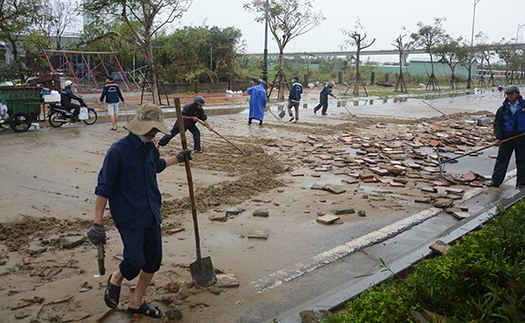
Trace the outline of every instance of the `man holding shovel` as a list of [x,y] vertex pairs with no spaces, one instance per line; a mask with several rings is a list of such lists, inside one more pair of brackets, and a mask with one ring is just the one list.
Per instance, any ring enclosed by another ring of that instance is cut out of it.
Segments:
[[96,199],[94,222],[87,235],[92,244],[105,243],[106,237],[103,218],[106,205],[109,201],[111,215],[121,237],[124,248],[123,259],[118,268],[109,276],[104,296],[105,305],[114,309],[119,305],[120,292],[123,279],[132,280],[138,276],[135,290],[129,302],[128,312],[140,314],[159,319],[163,313],[160,309],[143,300],[144,293],[154,275],[160,268],[162,257],[161,224],[162,220],[160,212],[161,196],[155,174],[162,172],[167,167],[184,161],[186,155],[191,159],[191,150],[181,150],[174,157],[161,158],[158,149],[154,146],[153,140],[157,132],[170,133],[164,124],[162,111],[157,105],[147,104],[140,107],[135,118],[124,127],[131,133],[117,141],[109,148],[98,176],[98,181],[95,189]]
[[[195,96],[194,101],[185,105],[182,110],[182,115],[184,126],[184,131],[188,130],[192,133],[194,141],[194,152],[199,153],[201,152],[201,148],[200,133],[199,128],[195,125],[200,119],[210,131],[214,131],[212,127],[208,121],[203,107],[205,104],[205,99],[201,96]],[[166,146],[172,138],[179,134],[179,127],[176,121],[169,134],[164,135],[158,143],[158,146]]]
[[[499,148],[491,180],[486,185],[490,187],[499,187],[502,183],[505,177],[509,162],[513,152],[515,153],[517,173],[516,182],[516,188],[520,189],[525,186],[525,136],[520,136],[521,134],[525,133],[525,102],[520,94],[519,88],[514,85],[509,85],[504,90],[506,98],[501,107],[497,110],[494,123],[494,134],[496,138],[495,143]],[[504,140],[516,136],[520,137],[506,141]]]

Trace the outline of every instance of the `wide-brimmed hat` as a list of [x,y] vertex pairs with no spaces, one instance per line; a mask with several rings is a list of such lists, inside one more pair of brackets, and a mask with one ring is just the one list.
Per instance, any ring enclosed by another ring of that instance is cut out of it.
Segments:
[[163,112],[157,105],[153,104],[145,104],[140,106],[133,120],[123,127],[135,135],[144,135],[154,128],[165,134],[170,134],[170,132],[163,122]]
[[519,88],[515,85],[510,85],[505,88],[504,93],[511,93],[515,92],[520,93],[520,92]]

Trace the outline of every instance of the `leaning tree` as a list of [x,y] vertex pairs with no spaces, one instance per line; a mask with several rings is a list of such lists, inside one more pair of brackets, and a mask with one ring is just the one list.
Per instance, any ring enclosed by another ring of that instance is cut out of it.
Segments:
[[[278,99],[284,99],[285,77],[283,70],[284,62],[284,49],[291,40],[308,32],[319,25],[325,19],[321,12],[313,12],[313,0],[268,0],[268,26],[277,44],[279,51],[279,70],[276,79],[279,78],[278,87]],[[254,0],[243,6],[246,11],[257,14],[255,21],[263,24],[266,20],[266,6],[265,1],[258,0]]]
[[127,24],[131,32],[135,39],[140,45],[144,55],[149,73],[148,75],[154,104],[160,104],[160,100],[158,88],[158,78],[156,65],[154,61],[153,44],[154,38],[159,31],[164,27],[182,16],[187,11],[193,0],[121,0],[117,1],[107,0],[85,0],[84,5],[84,10],[86,14],[93,18],[93,24],[101,24],[105,19],[120,20]]

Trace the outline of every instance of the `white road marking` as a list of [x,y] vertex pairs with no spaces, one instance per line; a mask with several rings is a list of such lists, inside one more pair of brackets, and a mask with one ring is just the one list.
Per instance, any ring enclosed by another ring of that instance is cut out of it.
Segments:
[[328,264],[351,254],[365,247],[381,242],[433,217],[444,210],[432,207],[428,209],[375,231],[312,257],[302,262],[298,262],[293,266],[278,271],[250,283],[258,293],[264,292],[301,276],[305,274]]

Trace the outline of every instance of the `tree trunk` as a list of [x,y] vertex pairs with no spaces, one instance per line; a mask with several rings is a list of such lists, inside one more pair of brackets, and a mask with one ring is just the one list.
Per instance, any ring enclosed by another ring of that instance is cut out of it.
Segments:
[[284,54],[283,50],[280,50],[279,57],[279,73],[278,96],[277,98],[280,100],[284,100],[284,96],[285,88],[284,90],[285,84],[285,77],[283,69],[284,61]]
[[157,73],[155,65],[151,62],[153,62],[153,47],[150,40],[149,39],[145,41],[146,60],[147,60],[148,69],[150,72],[149,78],[150,78],[151,89],[153,101],[153,103],[158,105],[161,103],[160,102],[157,79]]
[[360,68],[360,54],[359,45],[356,54],[356,75],[354,88],[353,93],[354,95],[359,96],[359,88],[362,81],[361,79]]

